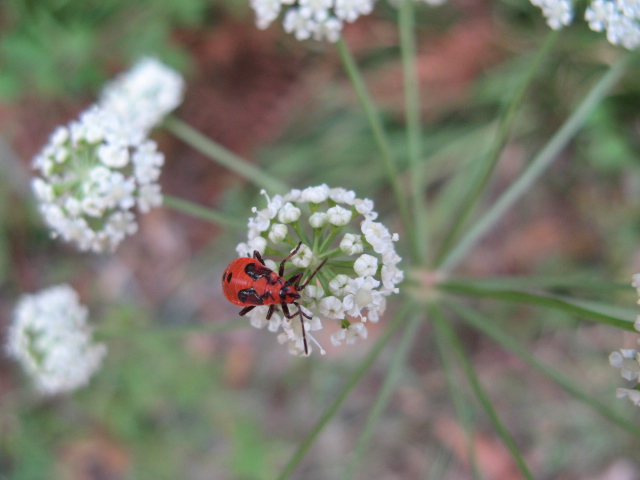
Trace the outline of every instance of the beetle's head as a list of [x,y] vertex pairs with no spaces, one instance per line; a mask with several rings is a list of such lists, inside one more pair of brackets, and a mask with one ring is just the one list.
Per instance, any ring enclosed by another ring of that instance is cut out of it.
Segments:
[[292,303],[296,300],[300,299],[300,295],[296,287],[290,284],[285,284],[280,291],[280,297],[282,302],[287,303]]

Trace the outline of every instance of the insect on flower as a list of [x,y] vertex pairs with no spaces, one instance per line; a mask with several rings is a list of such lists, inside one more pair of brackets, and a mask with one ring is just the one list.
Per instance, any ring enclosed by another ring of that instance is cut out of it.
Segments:
[[[226,298],[235,305],[245,307],[238,313],[242,317],[257,306],[270,305],[266,318],[270,320],[279,304],[286,318],[291,319],[298,315],[301,322],[305,354],[308,355],[308,349],[303,316],[309,319],[313,318],[303,312],[298,302],[301,293],[328,259],[326,259],[318,266],[302,285],[300,285],[303,275],[302,271],[297,273],[287,280],[283,278],[285,265],[300,249],[302,242],[300,242],[294,250],[281,262],[277,273],[268,268],[258,251],[254,251],[252,258],[246,257],[238,258],[232,261],[225,270],[222,278],[223,292]],[[288,304],[294,304],[298,309],[296,313],[290,314]]]

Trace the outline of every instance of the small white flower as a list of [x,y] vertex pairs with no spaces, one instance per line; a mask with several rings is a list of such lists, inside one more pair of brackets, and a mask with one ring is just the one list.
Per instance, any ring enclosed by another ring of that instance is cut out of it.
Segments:
[[332,293],[338,297],[342,297],[347,294],[346,288],[350,279],[347,275],[341,274],[336,276],[333,280],[330,281],[329,286]]
[[292,203],[288,202],[280,209],[278,215],[278,219],[280,222],[285,224],[295,222],[299,219],[301,214],[301,210],[293,205]]
[[183,101],[184,80],[179,73],[153,58],[145,57],[138,61],[129,71],[122,74],[104,88],[99,104],[101,108],[112,111],[126,122],[139,128],[146,132],[159,123],[165,115],[176,108]]
[[308,285],[303,292],[303,298],[308,309],[318,309],[321,301],[325,295],[324,291],[321,287],[314,285]]
[[631,401],[637,406],[640,406],[640,391],[636,389],[617,388],[616,392],[616,396],[618,399],[627,397]]
[[288,233],[288,227],[284,224],[279,223],[277,224],[273,224],[268,235],[269,240],[274,243],[277,244],[281,243],[286,237]]
[[349,256],[359,254],[364,251],[364,246],[362,242],[362,236],[349,233],[346,233],[340,243],[340,248],[342,252]]
[[354,271],[361,277],[371,276],[372,277],[377,273],[378,265],[378,259],[371,255],[363,254],[355,261],[354,266]]
[[365,325],[360,322],[350,324],[346,329],[344,327],[335,332],[331,336],[331,341],[334,346],[339,346],[344,342],[348,345],[354,344],[358,338],[366,339],[368,335],[368,332]]
[[32,295],[23,295],[16,306],[13,322],[8,329],[6,351],[11,357],[19,361],[40,392],[45,395],[54,395],[72,391],[87,384],[92,375],[99,369],[106,354],[106,345],[93,343],[91,329],[87,323],[88,310],[80,304],[78,295],[69,285],[58,285]]
[[307,268],[311,263],[314,257],[312,250],[303,244],[295,255],[291,258],[291,262],[296,266],[300,268]]
[[303,190],[300,197],[302,201],[314,203],[320,203],[325,201],[329,197],[330,191],[329,187],[324,184],[319,186],[313,187],[309,187]]
[[640,365],[636,350],[632,349],[621,349],[619,352],[617,351],[610,353],[609,360],[611,365],[621,370],[621,376],[630,381],[638,380],[640,376]]
[[356,198],[355,195],[355,191],[347,190],[343,188],[331,188],[329,192],[329,196],[331,200],[337,203],[343,203],[349,205],[353,205]]
[[310,216],[309,220],[309,224],[314,228],[320,228],[324,227],[327,223],[328,221],[328,217],[327,213],[323,212],[315,212]]
[[352,211],[339,206],[335,206],[327,210],[327,216],[328,220],[332,225],[341,226],[347,225],[350,221],[352,216]]
[[319,306],[319,310],[322,315],[328,318],[340,319],[344,318],[344,308],[341,300],[334,296],[330,296],[322,299]]

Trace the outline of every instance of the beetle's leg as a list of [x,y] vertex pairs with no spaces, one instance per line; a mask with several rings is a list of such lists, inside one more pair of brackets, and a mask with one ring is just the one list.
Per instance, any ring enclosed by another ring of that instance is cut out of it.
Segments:
[[327,258],[326,257],[314,271],[307,279],[305,283],[297,288],[298,292],[302,290],[308,285],[311,280],[323,266],[327,261],[329,259]]
[[305,355],[309,355],[307,342],[306,335],[306,331],[304,323],[303,315],[308,317],[308,318],[312,318],[304,314],[301,309],[300,305],[296,302],[292,302],[297,306],[298,309],[297,314],[300,318],[301,324],[302,334],[304,346]]
[[264,266],[266,266],[265,263],[260,254],[256,249],[253,254],[253,258],[257,260]]
[[279,275],[282,277],[284,274],[285,263],[289,260],[297,253],[300,248],[302,244],[302,240],[296,247],[280,264],[279,271]]
[[254,306],[256,305],[251,305],[253,306],[248,306],[242,309],[239,314],[241,316],[243,316],[256,307]]
[[276,308],[276,307],[275,303],[274,305],[270,305],[269,308],[268,312],[266,316],[266,320],[270,320]]

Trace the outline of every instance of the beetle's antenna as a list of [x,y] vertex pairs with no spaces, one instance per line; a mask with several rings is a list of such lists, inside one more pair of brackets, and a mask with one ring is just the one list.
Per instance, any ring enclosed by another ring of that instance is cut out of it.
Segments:
[[320,264],[307,279],[304,284],[298,287],[297,288],[298,292],[302,290],[308,285],[311,280],[322,267],[327,262],[328,258],[325,258]]

